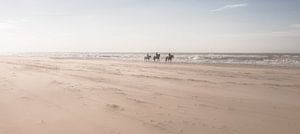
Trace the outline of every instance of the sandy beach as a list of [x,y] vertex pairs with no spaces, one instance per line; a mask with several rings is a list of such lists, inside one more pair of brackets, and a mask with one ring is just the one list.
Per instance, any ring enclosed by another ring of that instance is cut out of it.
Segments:
[[0,56],[0,134],[135,134],[245,134],[300,134],[300,68],[226,65],[207,65],[143,62],[108,60],[92,60],[58,59],[35,57]]

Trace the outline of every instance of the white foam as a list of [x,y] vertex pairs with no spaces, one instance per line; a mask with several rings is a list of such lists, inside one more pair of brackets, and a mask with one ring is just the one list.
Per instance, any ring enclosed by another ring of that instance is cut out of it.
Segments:
[[[228,64],[242,64],[261,65],[284,66],[300,66],[300,54],[217,54],[219,53],[214,54],[210,53],[211,54],[205,53],[184,53],[186,54],[180,53],[174,53],[175,57],[173,62],[184,63],[207,63],[216,64],[214,63],[223,64],[221,63]],[[141,53],[91,53],[87,52],[81,53],[76,53],[5,53],[5,55],[9,55],[30,56],[55,57],[56,58],[69,58],[92,59],[103,59],[124,60],[133,60],[140,61],[144,60],[144,56],[147,54]],[[167,54],[163,53],[161,56],[161,62],[163,62]]]

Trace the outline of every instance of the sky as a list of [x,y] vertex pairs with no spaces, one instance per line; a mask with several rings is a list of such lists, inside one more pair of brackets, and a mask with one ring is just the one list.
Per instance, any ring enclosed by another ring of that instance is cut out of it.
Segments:
[[267,52],[300,53],[300,0],[0,0],[0,52],[157,52],[241,52],[256,53]]

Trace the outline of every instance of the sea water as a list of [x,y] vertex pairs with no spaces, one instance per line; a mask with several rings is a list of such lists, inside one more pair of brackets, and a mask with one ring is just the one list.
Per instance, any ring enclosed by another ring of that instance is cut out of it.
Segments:
[[[238,64],[259,65],[283,66],[291,66],[300,67],[300,54],[288,53],[171,53],[175,56],[172,62],[178,63],[207,64]],[[11,54],[9,55],[30,56],[37,56],[53,58],[59,58],[82,59],[94,59],[99,60],[103,59],[120,60],[144,61],[144,57],[147,53],[112,53],[90,52],[50,52],[44,53],[38,52],[40,53],[6,53],[6,55]],[[169,54],[165,53],[161,53],[161,58],[159,62],[165,62],[165,57]],[[155,53],[148,53],[153,57]]]

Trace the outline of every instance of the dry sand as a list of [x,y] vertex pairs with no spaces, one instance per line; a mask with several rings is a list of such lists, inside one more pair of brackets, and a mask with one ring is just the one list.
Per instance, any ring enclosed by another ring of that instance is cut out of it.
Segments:
[[115,61],[107,60],[84,60],[14,57],[1,56],[0,61],[0,134],[164,134],[168,133],[173,134],[300,134],[300,68],[286,68],[266,67],[207,65],[175,64]]

